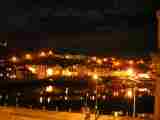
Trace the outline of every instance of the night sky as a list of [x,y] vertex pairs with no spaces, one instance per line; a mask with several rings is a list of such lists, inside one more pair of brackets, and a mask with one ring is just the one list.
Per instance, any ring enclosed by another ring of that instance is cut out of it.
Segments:
[[145,52],[154,48],[153,36],[151,35],[148,39],[148,23],[152,28],[152,20],[148,22],[148,16],[150,16],[150,9],[144,10],[145,5],[143,0],[122,0],[111,0],[106,3],[106,0],[104,0],[97,2],[90,1],[86,2],[80,0],[75,2],[71,0],[67,1],[54,1],[54,3],[48,3],[44,1],[28,0],[21,1],[21,0],[7,0],[0,5],[1,11],[1,28],[4,32],[0,34],[1,39],[4,40],[4,39],[8,40],[9,47],[16,48],[40,48],[44,47],[61,48],[78,48],[85,49],[92,52],[98,51],[103,52],[136,52],[141,51]]

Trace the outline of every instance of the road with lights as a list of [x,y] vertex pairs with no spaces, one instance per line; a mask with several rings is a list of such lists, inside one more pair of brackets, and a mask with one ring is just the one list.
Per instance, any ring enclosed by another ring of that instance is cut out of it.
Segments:
[[[81,113],[62,112],[49,111],[41,110],[35,110],[23,108],[6,107],[0,107],[0,119],[5,120],[84,120],[83,118],[83,114]],[[137,118],[133,119],[128,117],[116,117],[104,115],[101,115],[98,120],[142,120],[144,119]],[[94,120],[95,119],[93,113],[90,120]]]

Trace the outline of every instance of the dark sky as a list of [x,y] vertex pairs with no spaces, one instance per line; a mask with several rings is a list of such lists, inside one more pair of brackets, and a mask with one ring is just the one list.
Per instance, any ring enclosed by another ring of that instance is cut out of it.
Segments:
[[40,48],[44,47],[57,48],[80,48],[85,49],[92,52],[98,51],[101,52],[125,52],[123,51],[130,52],[134,52],[145,51],[149,47],[148,43],[144,38],[144,32],[141,30],[136,30],[132,31],[122,31],[94,32],[65,32],[43,33],[34,32],[16,33],[9,33],[5,35],[8,36],[8,41],[9,47],[20,48]]
[[143,0],[107,0],[106,4],[106,0],[96,1],[94,2],[90,0],[86,1],[88,2],[77,0],[79,1],[72,0],[62,1],[60,0],[49,3],[45,1],[31,0],[5,0],[0,5],[1,11],[0,9],[1,17],[1,23],[0,21],[1,28],[4,32],[0,34],[1,39],[8,39],[9,47],[22,48],[30,48],[49,47],[60,48],[64,47],[69,48],[82,48],[86,49],[90,51],[114,51],[118,52],[125,51],[145,51],[153,46],[148,44],[149,40],[146,35],[148,34],[147,31],[148,27],[144,28],[148,23],[147,21],[148,17],[144,16],[145,11],[144,10],[145,5]]

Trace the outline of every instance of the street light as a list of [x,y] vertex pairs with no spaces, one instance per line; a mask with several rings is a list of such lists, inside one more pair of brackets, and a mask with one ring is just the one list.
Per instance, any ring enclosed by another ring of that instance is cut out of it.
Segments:
[[95,115],[95,120],[99,119],[98,118],[97,114],[98,110],[98,105],[97,92],[97,81],[99,78],[97,74],[94,74],[93,76],[93,80],[95,80],[96,84],[96,97],[95,110],[96,108]]
[[52,50],[51,50],[47,53],[51,56],[53,55],[53,54]]
[[53,92],[53,86],[50,85],[46,87],[46,92],[50,93]]
[[87,91],[86,96],[86,103],[85,103],[87,107],[88,102],[87,102],[89,94],[88,93]]
[[128,97],[126,98],[133,99],[133,114],[132,115],[135,119],[136,115],[136,87],[135,84],[133,88],[128,90],[126,96]]
[[136,117],[136,87],[134,85],[133,92],[133,117]]
[[28,70],[32,72],[32,74],[36,74],[37,72],[36,68],[35,68],[31,66],[30,67],[29,65]]
[[129,78],[129,80],[134,82],[133,86],[131,91],[128,91],[128,95],[130,95],[127,97],[132,98],[133,98],[133,112],[132,116],[135,117],[136,117],[136,92],[137,86],[136,88],[137,83],[140,83],[142,81],[136,80],[137,76],[136,70],[135,72],[134,69],[131,68],[130,67],[127,71]]
[[132,97],[133,99],[133,93],[131,89],[129,89],[126,94],[126,97],[131,99]]
[[25,59],[29,60],[33,59],[32,58],[31,54],[26,54],[25,57]]
[[12,62],[15,63],[19,60],[18,59],[16,56],[12,56],[11,59]]
[[52,68],[48,68],[46,72],[48,77],[51,77],[54,73],[53,74],[53,69]]
[[46,57],[46,53],[43,51],[41,51],[39,55],[41,57]]

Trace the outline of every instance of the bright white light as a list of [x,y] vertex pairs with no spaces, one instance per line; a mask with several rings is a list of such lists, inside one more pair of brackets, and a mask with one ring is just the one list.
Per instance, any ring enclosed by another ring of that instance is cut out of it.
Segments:
[[51,100],[51,99],[49,96],[47,100],[48,102],[49,104]]
[[66,88],[65,93],[68,94],[69,90],[69,88]]
[[48,68],[46,72],[47,72],[47,76],[52,76],[53,74],[53,69],[52,68]]
[[149,89],[145,88],[139,88],[138,91],[141,92],[146,92],[151,91]]
[[66,96],[63,98],[66,100],[68,100],[68,97]]
[[93,97],[90,99],[95,100],[95,96],[91,96]]
[[40,97],[39,101],[42,105],[43,101],[43,97]]

